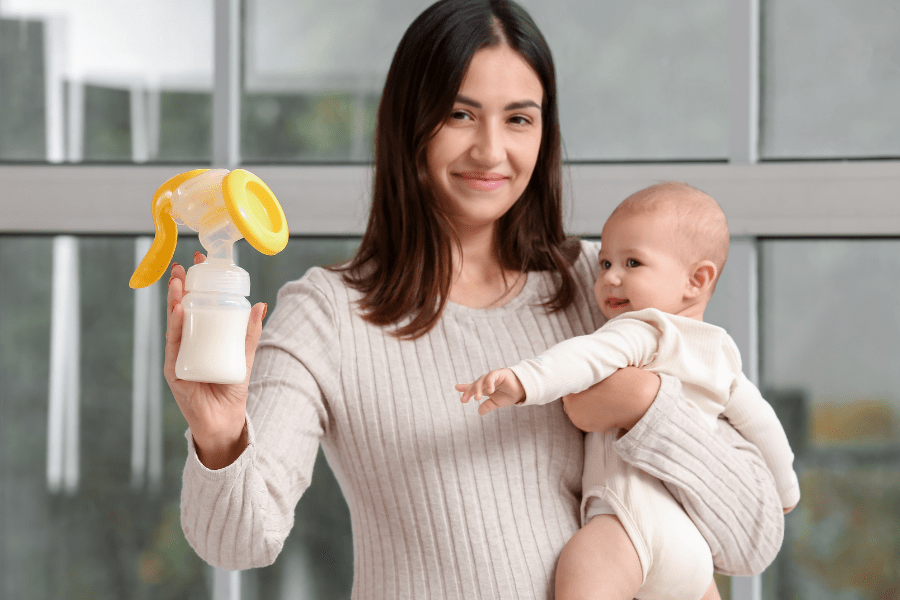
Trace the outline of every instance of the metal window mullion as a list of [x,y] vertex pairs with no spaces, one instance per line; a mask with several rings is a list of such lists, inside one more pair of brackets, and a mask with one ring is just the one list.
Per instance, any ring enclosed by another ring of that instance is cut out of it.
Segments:
[[84,137],[85,131],[84,127],[85,109],[85,84],[81,81],[68,80],[66,84],[67,95],[66,102],[67,112],[66,125],[66,145],[67,149],[66,156],[67,161],[73,163],[79,163],[83,161],[84,157],[85,141]]
[[[146,440],[147,428],[146,424],[149,384],[149,339],[150,333],[147,323],[149,317],[150,293],[151,288],[141,288],[134,291],[134,316],[132,370],[132,418],[131,481],[133,489],[140,490],[143,486],[147,458],[146,453],[147,444]],[[140,237],[135,240],[135,252],[139,262],[151,245],[150,238]]]
[[164,350],[162,344],[165,333],[165,325],[161,314],[163,309],[157,284],[153,284],[150,288],[150,301],[148,325],[149,334],[149,353],[148,362],[149,366],[147,427],[148,445],[147,475],[148,487],[151,492],[158,493],[162,490],[164,453],[163,410],[163,398],[162,379]]
[[66,159],[65,136],[65,85],[64,72],[66,23],[62,17],[49,17],[44,19],[44,67],[45,89],[45,128],[46,158],[49,163],[61,163]]
[[729,161],[734,164],[753,164],[758,162],[759,147],[760,63],[760,0],[731,0],[729,68],[730,78]]
[[[213,80],[212,159],[213,166],[234,169],[240,164],[240,112],[241,90],[241,0],[215,0],[213,17],[214,21],[214,76]],[[240,600],[241,580],[240,571],[229,571],[213,567],[213,600]]]
[[148,95],[144,85],[134,84],[129,91],[130,115],[131,145],[132,161],[136,163],[146,163],[150,157],[150,137],[148,117]]
[[[729,69],[730,77],[729,162],[733,164],[756,164],[759,158],[760,94],[760,0],[731,0]],[[752,382],[758,383],[758,364],[759,360],[756,253],[756,241],[753,237],[733,240],[728,267],[732,272],[730,330],[741,353],[745,373]],[[762,600],[762,578],[758,575],[753,577],[731,577],[732,600]]]
[[[145,484],[152,492],[161,490],[163,453],[162,440],[162,392],[160,378],[162,371],[161,325],[159,291],[156,284],[135,290],[133,341],[132,412],[131,482],[134,490],[141,490]],[[152,238],[142,236],[135,240],[136,265],[146,255],[152,243]]]
[[48,411],[47,485],[52,494],[62,491],[72,494],[77,490],[79,475],[80,353],[80,300],[78,244],[77,238],[70,236],[57,236],[53,241],[53,272],[52,277],[50,366]]
[[240,0],[215,0],[214,11],[214,60],[212,137],[213,141],[212,155],[214,166],[232,169],[240,163],[240,112],[241,90],[241,20]]

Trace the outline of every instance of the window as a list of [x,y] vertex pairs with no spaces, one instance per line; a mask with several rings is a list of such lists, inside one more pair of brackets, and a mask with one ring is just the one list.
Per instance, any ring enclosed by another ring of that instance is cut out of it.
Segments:
[[[180,476],[185,457],[184,422],[159,374],[163,286],[139,296],[125,286],[152,225],[148,204],[154,188],[177,172],[205,165],[247,166],[277,191],[295,236],[282,254],[266,258],[241,242],[238,262],[252,274],[251,300],[273,303],[279,286],[317,264],[332,264],[351,256],[365,223],[375,111],[392,52],[406,27],[431,0],[299,2],[284,0],[101,1],[3,0],[0,8],[0,361],[0,597],[218,598],[240,589],[244,600],[306,593],[314,597],[347,597],[352,569],[352,546],[345,504],[322,456],[283,552],[274,566],[234,576],[210,569],[185,543],[178,519]],[[596,235],[615,204],[631,192],[662,179],[685,180],[711,193],[724,207],[736,239],[708,319],[728,328],[740,344],[746,368],[776,407],[794,442],[804,499],[787,520],[785,548],[762,579],[720,582],[723,598],[872,599],[890,595],[900,574],[896,516],[900,433],[893,350],[900,213],[900,143],[893,113],[900,100],[896,34],[900,13],[892,0],[861,3],[753,0],[693,3],[523,0],[545,34],[556,58],[567,169],[568,228],[573,234]],[[183,235],[175,260],[189,265],[197,237]],[[238,85],[228,86],[228,70],[241,73]],[[240,105],[237,117],[215,108]],[[223,150],[223,134],[239,151]]]

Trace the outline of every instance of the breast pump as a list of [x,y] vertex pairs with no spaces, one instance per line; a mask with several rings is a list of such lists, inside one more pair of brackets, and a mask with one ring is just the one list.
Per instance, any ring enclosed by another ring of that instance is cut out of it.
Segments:
[[152,208],[156,234],[150,249],[138,266],[128,284],[133,288],[146,287],[157,281],[168,268],[175,251],[179,224],[199,232],[199,241],[207,252],[207,260],[188,268],[185,284],[186,293],[181,303],[185,311],[181,344],[175,367],[176,374],[180,379],[213,383],[240,383],[246,379],[245,338],[251,307],[246,297],[250,291],[249,273],[234,263],[233,243],[243,237],[255,248],[266,255],[275,255],[287,245],[288,229],[284,211],[272,192],[262,180],[246,170],[200,169],[180,174],[166,181],[154,194]]

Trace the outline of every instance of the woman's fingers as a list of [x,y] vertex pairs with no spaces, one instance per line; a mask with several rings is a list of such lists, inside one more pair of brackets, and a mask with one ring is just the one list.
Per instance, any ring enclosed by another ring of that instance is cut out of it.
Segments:
[[183,306],[178,301],[171,310],[167,320],[166,335],[164,366],[164,375],[171,385],[177,378],[175,374],[175,365],[180,346],[184,316]]
[[245,341],[247,383],[251,373],[257,346],[261,336],[263,321],[266,315],[268,308],[267,303],[258,303],[252,307],[247,330]]
[[[184,268],[177,263],[173,263],[170,273],[170,277],[168,281],[167,304],[167,315],[171,314],[174,304],[180,302],[183,295],[184,283],[186,275]],[[172,286],[176,281],[180,284],[176,286]]]
[[184,294],[184,283],[186,275],[185,269],[177,263],[173,263],[171,270],[171,276],[168,283],[167,302],[167,314],[164,374],[170,383],[175,381],[175,363],[180,346],[184,316],[183,306],[180,304]]
[[205,255],[198,251],[194,253],[194,264],[198,264],[204,262],[205,262],[206,258]]

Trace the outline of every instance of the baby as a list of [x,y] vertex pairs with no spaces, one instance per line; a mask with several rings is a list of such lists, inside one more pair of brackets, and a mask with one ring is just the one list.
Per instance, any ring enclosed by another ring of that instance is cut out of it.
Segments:
[[[483,399],[478,412],[483,415],[503,406],[541,404],[584,390],[623,367],[634,366],[674,376],[681,380],[686,398],[701,408],[711,429],[722,415],[749,441],[758,447],[775,479],[784,508],[793,508],[799,500],[799,485],[792,467],[793,455],[775,412],[741,371],[741,360],[735,343],[723,329],[703,322],[703,315],[728,255],[729,234],[726,219],[719,205],[706,194],[684,183],[669,182],[649,187],[630,196],[615,209],[603,228],[599,255],[600,271],[593,290],[602,313],[610,320],[596,332],[561,342],[537,357],[485,374],[472,383],[456,385],[463,402]],[[566,544],[557,567],[557,600],[572,598],[637,599],[643,600],[716,598],[710,549],[700,532],[661,481],[623,462],[611,447],[619,432],[611,431],[586,435],[581,530]]]

